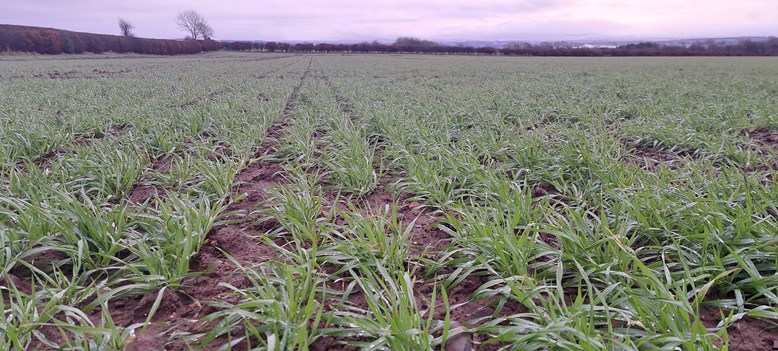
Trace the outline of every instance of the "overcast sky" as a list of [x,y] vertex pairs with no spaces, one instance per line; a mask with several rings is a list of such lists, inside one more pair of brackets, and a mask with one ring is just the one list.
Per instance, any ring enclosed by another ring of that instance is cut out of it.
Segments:
[[217,1],[178,0],[0,0],[0,23],[51,27],[86,32],[118,34],[117,18],[121,16],[135,24],[137,36],[155,38],[180,38],[185,35],[173,23],[178,11],[193,9],[206,17],[215,31],[215,39],[305,40],[391,40],[399,36],[412,36],[436,40],[472,39],[498,40],[648,39],[778,35],[778,0],[636,0],[632,1],[596,0],[287,0],[223,0]]

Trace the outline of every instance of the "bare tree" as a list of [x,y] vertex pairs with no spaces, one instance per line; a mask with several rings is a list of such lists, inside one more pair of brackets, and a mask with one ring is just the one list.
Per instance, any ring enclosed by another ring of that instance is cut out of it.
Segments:
[[121,33],[121,35],[128,37],[133,37],[134,35],[132,31],[135,27],[132,23],[120,17],[118,20],[119,26]]
[[188,36],[193,39],[199,39],[197,38],[208,39],[213,36],[214,32],[204,17],[195,11],[191,10],[180,12],[176,19],[176,23],[180,29],[188,33]]
[[210,39],[214,36],[214,32],[212,28],[207,22],[202,22],[198,27],[202,39]]

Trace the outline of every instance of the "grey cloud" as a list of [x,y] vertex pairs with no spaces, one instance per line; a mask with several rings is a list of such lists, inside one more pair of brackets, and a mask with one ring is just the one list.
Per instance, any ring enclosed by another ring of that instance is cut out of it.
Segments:
[[192,9],[204,14],[216,31],[216,37],[226,39],[306,40],[385,39],[403,35],[422,36],[431,39],[499,39],[562,40],[575,37],[664,37],[720,35],[724,31],[730,35],[758,35],[778,33],[778,25],[770,14],[778,13],[778,2],[766,0],[740,0],[737,6],[722,0],[677,2],[672,0],[637,0],[628,2],[600,0],[385,0],[267,0],[262,1],[240,0],[207,1],[201,0],[138,0],[130,1],[108,0],[3,0],[0,23],[24,24],[112,34],[117,33],[116,18],[122,16],[136,24],[136,33],[143,37],[178,38],[184,35],[176,29],[173,20],[178,11]]

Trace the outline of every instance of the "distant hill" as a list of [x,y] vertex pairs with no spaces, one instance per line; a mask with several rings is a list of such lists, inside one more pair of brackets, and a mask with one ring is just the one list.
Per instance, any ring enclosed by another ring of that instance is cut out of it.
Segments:
[[221,49],[221,43],[211,40],[189,40],[183,41],[163,39],[152,39],[111,35],[76,32],[52,28],[0,24],[0,52],[24,52],[46,54],[78,54],[86,52],[97,53],[107,52],[148,54],[159,55],[167,55],[190,54]]

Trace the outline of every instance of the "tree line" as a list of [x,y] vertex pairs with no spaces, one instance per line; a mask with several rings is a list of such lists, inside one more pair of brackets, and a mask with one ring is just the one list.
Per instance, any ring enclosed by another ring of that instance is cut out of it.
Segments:
[[733,43],[716,42],[712,40],[686,45],[667,45],[654,42],[644,42],[613,47],[578,47],[571,43],[559,42],[547,42],[535,44],[527,43],[512,43],[504,48],[442,45],[431,41],[405,37],[401,37],[391,44],[383,44],[375,41],[352,44],[306,43],[296,43],[244,41],[223,42],[224,50],[239,51],[317,53],[408,53],[431,54],[503,55],[508,56],[774,56],[778,55],[778,38],[771,37],[764,41],[743,40]]
[[102,53],[106,52],[166,55],[191,54],[222,49],[222,43],[210,39],[198,40],[178,40],[138,38],[131,35],[132,26],[123,26],[120,18],[120,28],[124,35],[120,36],[67,31],[58,29],[0,24],[0,51],[25,52],[48,54],[59,54]]
[[717,42],[713,40],[697,42],[690,45],[669,45],[653,42],[644,42],[613,47],[580,47],[564,42],[547,42],[535,44],[524,42],[511,43],[504,48],[445,45],[431,41],[408,37],[400,37],[392,44],[384,44],[376,41],[351,44],[266,42],[250,41],[218,42],[209,38],[214,33],[205,19],[192,11],[186,11],[176,19],[181,29],[189,33],[187,40],[149,39],[135,37],[132,33],[133,25],[124,19],[118,19],[122,36],[76,32],[47,28],[0,24],[0,51],[31,52],[46,54],[69,54],[114,52],[165,55],[190,54],[216,50],[274,52],[315,53],[400,53],[521,56],[774,56],[778,55],[778,38],[772,37],[762,41],[743,40],[731,43]]

